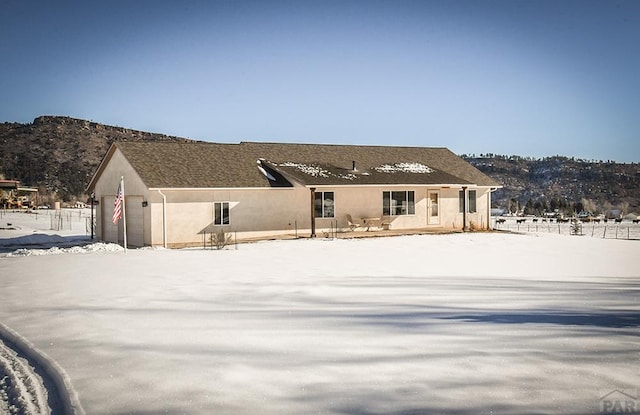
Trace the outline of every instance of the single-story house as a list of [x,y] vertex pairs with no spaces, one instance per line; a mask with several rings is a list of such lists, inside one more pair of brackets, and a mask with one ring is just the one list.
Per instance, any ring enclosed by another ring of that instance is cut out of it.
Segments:
[[124,178],[127,239],[130,246],[161,246],[170,247],[201,246],[211,233],[222,230],[236,235],[238,240],[296,234],[314,236],[319,232],[351,230],[361,223],[363,231],[372,225],[395,230],[412,229],[440,230],[488,229],[490,225],[491,192],[500,187],[498,183],[446,148],[268,143],[244,142],[233,144],[194,142],[116,142],[111,146],[91,180],[88,189],[96,197],[96,233],[99,239],[108,242],[123,242],[123,220],[113,223],[114,202],[120,181]]

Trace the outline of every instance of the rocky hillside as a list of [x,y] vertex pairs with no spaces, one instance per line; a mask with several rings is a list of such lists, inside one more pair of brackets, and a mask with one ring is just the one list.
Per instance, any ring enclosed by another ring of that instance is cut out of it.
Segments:
[[515,212],[516,207],[527,209],[526,213],[535,214],[560,209],[568,213],[584,210],[603,212],[613,209],[619,209],[625,213],[632,212],[640,213],[640,163],[618,163],[610,161],[590,161],[566,157],[557,156],[538,159],[516,156],[507,156],[488,154],[477,156],[462,155],[464,158],[479,169],[503,184],[504,188],[497,190],[492,197],[494,206]]
[[35,119],[32,124],[8,123],[0,123],[0,175],[7,179],[19,180],[23,186],[39,187],[42,196],[49,194],[58,199],[68,201],[76,198],[85,199],[85,188],[111,143],[115,141],[139,141],[156,140],[173,141],[186,139],[116,127],[68,117],[54,116],[42,116]]
[[[22,185],[39,187],[41,197],[67,201],[86,198],[85,188],[111,143],[115,141],[143,141],[148,140],[181,141],[187,139],[105,125],[84,120],[58,116],[43,116],[35,119],[32,124],[0,123],[0,178],[19,180]],[[564,157],[555,157],[536,159],[517,156],[504,156],[490,154],[477,156],[462,155],[471,163],[503,184],[504,188],[495,192],[493,196],[494,206],[513,211],[527,207],[530,214],[557,208],[568,210],[603,210],[614,207],[621,207],[629,211],[640,212],[640,166],[636,163],[627,164],[599,161],[587,161]]]

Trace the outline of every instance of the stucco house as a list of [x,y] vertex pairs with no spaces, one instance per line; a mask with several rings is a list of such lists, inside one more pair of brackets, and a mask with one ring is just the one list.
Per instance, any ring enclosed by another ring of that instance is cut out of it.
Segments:
[[363,232],[371,225],[394,230],[413,229],[438,230],[487,229],[490,225],[491,192],[501,185],[445,148],[267,143],[245,142],[230,144],[195,142],[117,142],[111,146],[89,184],[88,191],[93,192],[98,203],[96,210],[96,235],[103,241],[120,243],[123,239],[123,221],[112,223],[115,197],[120,180],[124,178],[128,245],[178,247],[202,245],[208,234],[221,229],[235,234],[239,240],[291,234],[311,235],[331,229],[346,231],[354,228],[348,218],[355,222],[369,219],[369,224],[361,222]]

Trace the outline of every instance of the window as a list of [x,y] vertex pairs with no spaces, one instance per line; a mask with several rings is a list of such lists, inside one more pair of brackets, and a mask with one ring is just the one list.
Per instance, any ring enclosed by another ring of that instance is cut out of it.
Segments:
[[[477,209],[476,206],[477,190],[468,190],[467,193],[468,197],[467,212],[472,213],[476,213]],[[459,212],[464,214],[464,190],[459,190]]]
[[476,190],[468,190],[468,212],[472,213],[476,213]]
[[334,192],[315,192],[315,217],[320,218],[334,218]]
[[383,194],[383,215],[390,216],[407,215],[411,215],[415,214],[415,196],[414,191],[395,191],[391,192],[385,191]]
[[214,225],[227,225],[230,223],[229,210],[229,202],[214,202]]
[[429,194],[431,213],[430,212],[431,217],[437,217],[439,214],[438,208],[439,206],[438,197],[439,197],[438,193],[429,193]]

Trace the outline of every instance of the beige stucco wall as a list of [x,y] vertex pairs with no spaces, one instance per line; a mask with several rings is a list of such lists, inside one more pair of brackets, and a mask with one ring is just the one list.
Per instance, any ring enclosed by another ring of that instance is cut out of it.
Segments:
[[148,208],[141,208],[139,204],[141,200],[147,200],[148,190],[136,172],[126,160],[120,151],[116,150],[95,184],[94,193],[99,204],[96,210],[96,235],[98,239],[107,242],[117,242],[122,241],[123,227],[123,220],[119,221],[118,225],[112,224],[113,203],[121,177],[124,177],[126,208],[128,207],[132,216],[139,216],[133,214],[135,210],[143,209],[141,213],[143,224],[142,228],[143,238],[133,237],[132,232],[140,232],[137,226],[132,226],[126,231],[133,241],[142,239],[144,245],[151,245],[150,230],[150,218]]
[[[459,192],[462,188],[445,188],[418,186],[406,186],[399,187],[378,186],[374,187],[350,188],[327,188],[317,189],[317,191],[335,191],[335,210],[339,228],[347,227],[346,214],[351,214],[354,219],[370,217],[382,217],[383,213],[383,191],[415,191],[415,214],[389,217],[383,217],[385,223],[389,223],[391,229],[417,229],[424,228],[436,230],[461,230],[463,226],[463,214],[459,212]],[[477,229],[486,229],[488,221],[487,212],[490,201],[488,197],[489,189],[483,188],[474,188],[477,192],[477,213],[467,213],[467,225],[473,222]],[[428,217],[431,205],[429,193],[438,193],[439,213],[435,220],[430,223]],[[317,227],[330,227],[329,219],[317,219]]]
[[[152,217],[152,245],[163,245],[163,199],[160,191],[166,196],[166,222],[167,241],[169,246],[201,245],[213,230],[222,229],[226,232],[237,232],[239,237],[247,238],[290,233],[294,235],[296,226],[309,229],[310,225],[309,209],[310,203],[309,191],[301,188],[294,189],[287,188],[237,189],[174,190],[166,189],[150,192],[150,210]],[[214,225],[214,202],[230,202],[230,225]]]
[[[208,243],[209,233],[218,229],[235,234],[239,239],[256,238],[288,234],[309,235],[311,227],[311,190],[300,185],[293,188],[265,189],[160,190],[166,195],[167,239],[169,247],[182,246],[201,246]],[[408,229],[461,230],[463,226],[463,214],[459,212],[458,188],[443,189],[424,187],[381,187],[340,188],[317,188],[316,192],[333,190],[335,199],[335,218],[316,218],[316,233],[328,231],[337,224],[338,230],[348,230],[346,215],[351,214],[353,218],[372,217],[382,217],[382,191],[411,190],[415,191],[415,214],[382,218],[393,230]],[[151,191],[149,198],[152,221],[152,245],[163,245],[163,199],[158,191]],[[467,224],[478,229],[487,225],[487,189],[477,188],[477,213],[467,213]],[[230,202],[230,225],[213,225],[214,202]],[[429,202],[428,195],[431,191],[439,194],[439,220],[432,224],[428,223]]]

